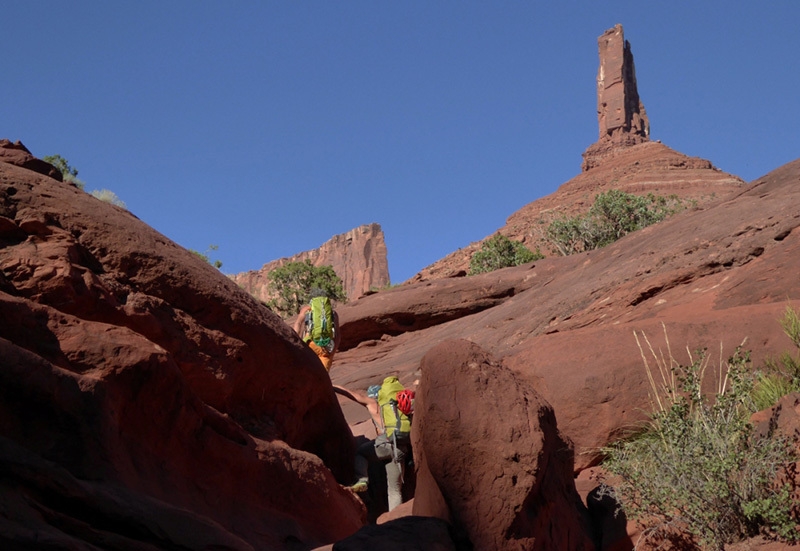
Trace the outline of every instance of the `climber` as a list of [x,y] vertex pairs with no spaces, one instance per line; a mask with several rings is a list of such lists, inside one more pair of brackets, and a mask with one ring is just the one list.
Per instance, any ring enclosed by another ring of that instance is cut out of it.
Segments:
[[325,291],[319,288],[312,288],[311,297],[309,304],[302,306],[293,327],[295,332],[300,336],[317,355],[326,371],[330,370],[334,355],[338,348],[341,338],[338,314],[333,308],[330,300]]
[[387,482],[388,510],[390,511],[402,503],[402,489],[405,463],[411,459],[412,453],[410,439],[411,421],[413,414],[413,406],[414,392],[403,387],[396,375],[385,378],[381,385],[371,385],[367,391],[367,400],[356,400],[370,410],[378,437],[361,444],[358,448],[356,458],[356,472],[359,477],[358,481],[351,488],[358,493],[368,490],[368,467],[370,462],[382,462],[385,466]]

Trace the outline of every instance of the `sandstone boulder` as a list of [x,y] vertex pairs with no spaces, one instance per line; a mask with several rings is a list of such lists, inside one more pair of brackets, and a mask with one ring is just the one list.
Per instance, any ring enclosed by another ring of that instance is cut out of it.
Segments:
[[353,440],[326,373],[315,356],[280,319],[211,266],[142,223],[129,212],[96,199],[78,189],[20,166],[0,162],[0,429],[3,462],[14,474],[5,479],[7,503],[21,504],[1,532],[11,548],[31,546],[41,537],[65,548],[79,548],[82,541],[100,548],[307,548],[341,539],[357,530],[366,519],[363,504],[339,483],[349,483],[353,474]]
[[432,516],[451,521],[457,532],[465,533],[476,549],[510,550],[557,549],[593,549],[591,526],[573,482],[573,449],[559,432],[553,410],[530,385],[494,360],[476,345],[464,340],[452,340],[434,347],[422,360],[422,377],[417,395],[412,436],[418,475],[413,511],[415,515]]

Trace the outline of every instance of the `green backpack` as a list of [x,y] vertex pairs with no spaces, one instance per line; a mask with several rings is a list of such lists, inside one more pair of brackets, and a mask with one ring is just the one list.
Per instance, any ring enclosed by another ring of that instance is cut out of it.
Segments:
[[305,321],[306,329],[305,341],[313,340],[317,345],[330,351],[333,349],[335,336],[335,328],[332,304],[329,298],[325,296],[313,297],[310,302],[310,311],[306,313]]
[[385,378],[379,390],[377,399],[381,416],[385,429],[385,435],[390,438],[394,437],[399,438],[405,438],[409,437],[411,428],[411,420],[409,416],[399,410],[396,399],[397,393],[406,389],[399,381],[398,377],[394,376],[390,376]]

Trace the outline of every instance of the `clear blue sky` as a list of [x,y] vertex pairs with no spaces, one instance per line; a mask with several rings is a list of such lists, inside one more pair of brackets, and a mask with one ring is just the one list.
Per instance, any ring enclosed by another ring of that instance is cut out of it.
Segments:
[[701,157],[749,181],[800,156],[800,2],[793,0],[753,1],[443,1],[150,1],[123,2],[27,0],[4,3],[0,15],[0,137],[22,141],[37,157],[60,153],[76,168],[87,189],[112,189],[136,216],[180,245],[203,252],[213,243],[225,274],[257,269],[268,261],[317,247],[335,235],[377,221],[385,231],[391,280],[398,284],[449,253],[494,233],[519,207],[551,193],[580,172],[581,153],[597,139],[596,99],[597,37],[620,22],[634,53],[640,95],[651,123],[651,136],[687,155]]

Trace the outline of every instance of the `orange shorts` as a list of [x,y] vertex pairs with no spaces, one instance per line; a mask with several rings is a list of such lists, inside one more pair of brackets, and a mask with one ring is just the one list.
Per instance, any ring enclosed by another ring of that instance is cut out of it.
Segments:
[[307,344],[317,355],[326,371],[329,371],[331,367],[333,358],[333,354],[328,352],[327,350],[319,346],[313,341],[309,340]]

